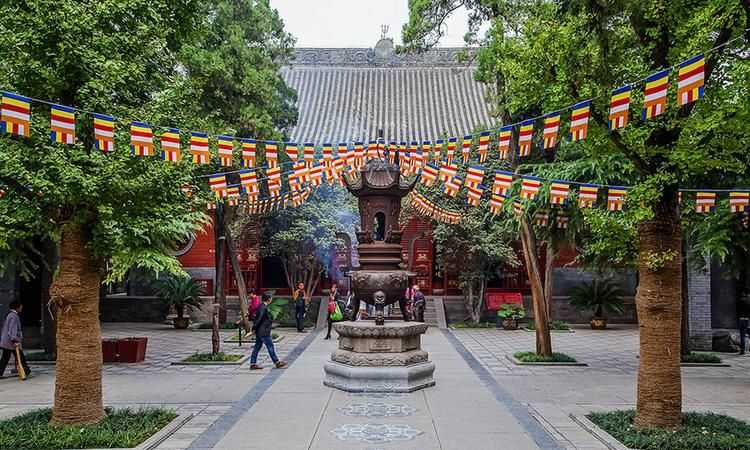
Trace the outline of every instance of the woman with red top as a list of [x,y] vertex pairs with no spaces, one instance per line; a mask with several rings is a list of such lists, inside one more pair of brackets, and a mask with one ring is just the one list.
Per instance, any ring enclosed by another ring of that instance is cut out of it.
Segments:
[[327,323],[328,327],[327,329],[327,333],[324,339],[330,339],[333,320],[332,319],[332,315],[335,311],[336,307],[338,303],[338,299],[339,295],[337,291],[337,285],[333,284],[330,289],[328,298],[327,313]]

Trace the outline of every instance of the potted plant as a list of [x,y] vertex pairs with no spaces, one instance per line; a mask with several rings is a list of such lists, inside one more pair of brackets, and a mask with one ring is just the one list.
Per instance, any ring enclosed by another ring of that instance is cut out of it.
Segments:
[[157,285],[157,293],[164,301],[168,306],[173,307],[177,315],[173,320],[174,329],[186,329],[189,325],[190,321],[189,317],[185,317],[185,311],[189,312],[195,309],[201,309],[200,297],[203,293],[202,285],[188,276],[184,277],[174,277],[159,281]]
[[519,320],[525,317],[525,310],[522,304],[507,304],[507,303],[500,306],[499,310],[497,311],[497,315],[502,321],[503,328],[507,330],[514,330],[518,329],[518,324]]
[[592,311],[593,313],[590,323],[592,329],[599,330],[605,329],[607,325],[606,313],[623,313],[623,303],[622,299],[624,292],[610,279],[601,279],[579,285],[572,290],[570,296],[571,304],[580,310]]

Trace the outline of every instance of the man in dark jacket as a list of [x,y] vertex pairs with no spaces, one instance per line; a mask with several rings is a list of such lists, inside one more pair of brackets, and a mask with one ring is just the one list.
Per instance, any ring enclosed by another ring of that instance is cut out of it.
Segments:
[[295,310],[296,327],[298,332],[304,332],[304,323],[307,301],[305,297],[305,288],[304,283],[300,282],[297,288],[294,292],[293,295]]
[[251,370],[259,370],[264,368],[256,363],[259,351],[264,344],[267,348],[270,357],[274,363],[276,368],[282,369],[289,365],[284,361],[280,361],[275,352],[273,341],[271,333],[273,320],[267,307],[271,302],[271,295],[264,292],[262,304],[256,312],[253,324],[253,330],[256,338],[253,350],[251,354]]
[[[0,357],[0,378],[2,378],[11,355],[20,356],[20,361],[17,361],[23,368],[28,377],[31,372],[21,348],[23,338],[22,333],[22,328],[19,315],[23,309],[23,305],[18,301],[13,301],[10,305],[10,311],[4,321],[0,334],[0,349],[3,353]],[[18,353],[16,355],[16,349],[18,349]]]

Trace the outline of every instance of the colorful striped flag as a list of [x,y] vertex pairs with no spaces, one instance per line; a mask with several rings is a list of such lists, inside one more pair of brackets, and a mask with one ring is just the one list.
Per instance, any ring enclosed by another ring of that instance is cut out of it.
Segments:
[[162,159],[165,161],[176,162],[181,160],[181,146],[179,129],[175,128],[168,128],[162,135],[160,139],[162,151]]
[[31,98],[8,92],[2,92],[2,98],[0,101],[0,131],[19,136],[29,137],[30,129],[30,112]]
[[463,183],[463,179],[459,176],[455,176],[447,182],[445,183],[444,188],[444,193],[451,197],[455,197],[460,189]]
[[396,157],[398,152],[398,145],[395,141],[391,141],[389,145],[388,158],[390,164],[395,164]]
[[567,201],[569,194],[570,185],[568,183],[560,181],[553,181],[550,188],[550,202],[555,205],[564,205]]
[[400,153],[400,157],[401,161],[400,166],[400,171],[403,176],[408,176],[411,170],[411,154],[408,152]]
[[297,144],[298,143],[290,142],[286,142],[285,145],[285,152],[292,162],[296,162],[299,158],[299,148]]
[[632,86],[628,85],[614,90],[611,97],[609,115],[609,126],[610,130],[614,130],[623,128],[628,124],[630,102],[632,90]]
[[357,169],[361,168],[364,164],[365,154],[364,142],[354,142],[355,165]]
[[221,198],[226,197],[227,193],[227,182],[226,178],[224,174],[217,174],[209,178],[209,185],[210,189],[214,192],[217,197]]
[[265,141],[264,146],[264,155],[266,163],[266,168],[273,168],[278,166],[278,144],[274,141]]
[[233,138],[230,136],[221,135],[223,136],[217,136],[217,144],[219,160],[219,165],[226,167],[231,167],[233,163]]
[[469,135],[465,135],[463,139],[462,148],[462,158],[463,164],[467,164],[470,158],[470,153],[473,142],[473,136]]
[[560,125],[560,112],[549,113],[544,119],[543,140],[543,149],[548,150],[554,148],[557,144]]
[[337,151],[337,155],[339,159],[343,162],[342,167],[343,169],[343,165],[345,165],[348,158],[349,149],[347,143],[339,143],[338,146]]
[[537,211],[534,217],[534,221],[535,225],[542,227],[546,227],[548,225],[549,221],[549,213],[544,211]]
[[153,135],[152,130],[148,124],[135,121],[131,123],[130,133],[131,137],[131,153],[136,156],[151,156],[154,154]]
[[505,171],[496,171],[493,186],[493,194],[503,196],[507,196],[508,192],[513,181],[513,173]]
[[96,149],[104,153],[108,153],[114,151],[114,133],[115,119],[111,116],[94,113],[93,115],[94,119],[93,121],[95,145]]
[[490,138],[490,131],[482,131],[479,136],[479,144],[478,148],[479,158],[479,162],[483,164],[486,160],[489,148]]
[[435,145],[433,151],[433,159],[432,159],[435,164],[439,164],[442,158],[442,149],[444,145],[444,141],[443,139],[439,139],[435,141]]
[[586,138],[590,113],[591,100],[585,100],[587,101],[579,102],[572,107],[570,129],[570,135],[571,141],[576,142]]
[[504,160],[508,159],[511,141],[513,126],[505,126],[500,129],[498,135],[498,145],[499,157]]
[[207,133],[191,132],[190,147],[189,152],[192,156],[193,164],[206,164],[210,161],[209,143]]
[[556,218],[556,224],[557,228],[562,229],[567,229],[568,227],[569,221],[569,217],[563,213],[562,212],[558,212]]
[[430,162],[431,158],[430,159],[430,154],[432,150],[432,142],[430,141],[423,141],[422,144],[422,149],[421,149],[424,156],[424,161],[425,163]]
[[520,126],[519,137],[519,156],[524,157],[531,155],[531,147],[533,132],[534,120],[527,120],[522,122]]
[[367,154],[366,156],[368,161],[372,159],[376,159],[378,155],[377,152],[377,141],[372,140],[368,142],[367,150]]
[[625,197],[627,191],[624,187],[614,186],[608,186],[608,192],[607,203],[609,211],[620,211],[622,210]]
[[355,171],[356,170],[355,159],[355,152],[353,148],[348,148],[348,144],[347,143],[347,147],[348,149],[346,155],[346,164],[349,168],[350,169],[350,173]]
[[533,200],[536,196],[542,184],[542,180],[539,178],[531,176],[520,177],[522,181],[521,186],[520,197],[524,199]]
[[50,126],[51,130],[50,135],[50,139],[52,143],[75,144],[76,140],[75,135],[75,127],[76,123],[75,114],[75,109],[65,106],[55,104],[51,106],[50,117]]
[[227,202],[229,206],[237,206],[239,203],[240,194],[239,187],[234,186],[236,187],[228,187],[226,197],[227,195]]
[[240,138],[241,146],[241,150],[242,166],[248,168],[255,168],[257,161],[257,142],[253,139],[244,138]]
[[490,210],[494,215],[498,215],[502,210],[504,203],[505,199],[502,195],[493,194],[490,199]]
[[[292,190],[296,190],[301,191],[303,184],[310,181],[309,170],[306,166],[303,161],[299,161],[294,164],[292,169],[293,173],[291,177],[289,177],[290,182],[290,186]],[[294,186],[292,182],[292,181],[294,180]]]
[[445,184],[458,174],[458,169],[457,165],[450,164],[445,160],[441,165],[439,175],[440,180]]
[[317,187],[322,185],[323,181],[323,171],[324,167],[318,163],[314,163],[312,167],[309,171],[310,175],[310,181],[313,187]]
[[425,155],[421,149],[417,149],[416,152],[412,153],[411,164],[411,174],[417,175],[421,173],[425,160]]
[[465,185],[471,187],[475,187],[483,183],[484,176],[485,172],[484,167],[480,166],[471,166],[467,168],[467,173],[465,181]]
[[428,162],[424,167],[422,171],[420,180],[425,186],[429,187],[433,185],[437,179],[438,173],[438,168],[432,164]]
[[577,198],[579,207],[584,208],[589,208],[593,207],[596,203],[598,195],[598,186],[589,184],[580,184]]
[[642,119],[647,120],[658,116],[665,112],[667,99],[667,93],[671,69],[667,69],[651,75],[645,79],[644,98],[644,107],[642,111]]
[[750,192],[730,192],[729,196],[730,208],[731,212],[736,213],[741,213],[746,211],[750,205]]
[[246,169],[239,172],[240,179],[240,183],[244,191],[249,199],[257,199],[260,190],[259,187],[257,174],[254,169]]
[[323,163],[324,167],[331,167],[333,160],[333,147],[331,143],[323,143],[322,146],[322,153]]
[[484,185],[479,185],[477,186],[469,186],[467,189],[467,203],[472,206],[478,206],[481,200],[484,190]]
[[678,78],[677,101],[680,106],[686,105],[703,97],[704,90],[705,66],[705,59],[704,55],[698,55],[679,64]]
[[447,146],[447,150],[446,159],[448,164],[451,165],[455,156],[455,151],[457,147],[457,138],[455,137],[450,137],[448,140]]
[[304,161],[308,169],[312,168],[314,164],[315,154],[315,147],[314,143],[305,143],[303,147],[303,155]]
[[279,166],[269,167],[266,171],[267,182],[269,193],[271,197],[275,198],[280,196],[281,186],[281,169]]
[[696,212],[701,213],[706,213],[710,212],[714,209],[716,202],[716,192],[696,192],[696,201],[695,208]]

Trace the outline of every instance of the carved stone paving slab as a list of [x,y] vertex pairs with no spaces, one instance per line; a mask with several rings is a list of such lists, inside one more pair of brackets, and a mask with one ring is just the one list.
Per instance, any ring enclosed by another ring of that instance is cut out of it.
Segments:
[[377,399],[382,399],[403,398],[407,397],[411,394],[406,393],[390,392],[359,392],[355,393],[349,393],[349,396],[355,397],[359,397]]
[[406,441],[413,440],[424,432],[405,424],[344,424],[330,431],[340,440],[345,441],[356,441],[365,442],[369,444],[378,444],[396,441]]
[[403,417],[410,416],[418,410],[402,403],[368,402],[365,403],[351,403],[343,407],[337,408],[338,412],[346,416],[369,417]]

